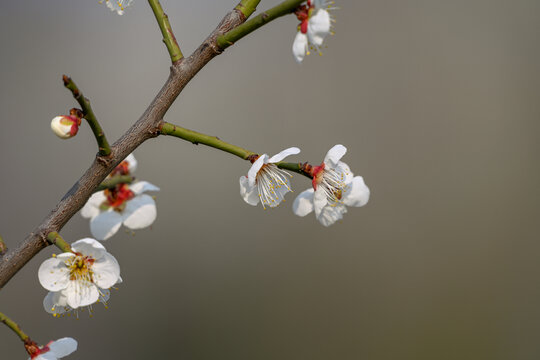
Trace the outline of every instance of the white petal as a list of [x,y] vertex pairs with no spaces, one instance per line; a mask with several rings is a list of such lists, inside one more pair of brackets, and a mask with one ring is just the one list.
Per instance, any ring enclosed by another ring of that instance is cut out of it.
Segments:
[[137,168],[138,163],[133,154],[131,153],[123,160],[128,162],[128,169],[130,173],[133,173]]
[[135,193],[137,195],[139,195],[145,192],[150,191],[158,191],[161,189],[160,188],[146,181],[139,181],[129,185],[129,189]]
[[338,144],[331,148],[326,155],[324,161],[325,165],[334,168],[336,167],[340,159],[344,156],[347,151],[346,147],[342,145]]
[[318,188],[314,193],[313,201],[315,213],[315,214],[317,218],[321,212],[322,212],[323,208],[327,206],[328,202],[325,192],[319,187]]
[[303,60],[308,50],[308,40],[307,35],[302,33],[303,32],[298,31],[295,37],[292,48],[293,55],[297,63],[301,63]]
[[97,260],[104,256],[107,252],[104,246],[96,240],[91,238],[86,238],[78,240],[71,245],[73,251],[80,253],[86,256],[92,257],[93,259]]
[[276,200],[269,203],[265,204],[265,206],[273,207],[277,207],[284,199],[285,194],[291,191],[292,190],[288,190],[291,188],[290,184],[289,179],[285,180],[287,181],[285,185],[277,184],[275,184],[275,188],[273,190],[275,195],[273,200]]
[[103,191],[98,191],[90,196],[88,200],[81,210],[81,215],[85,218],[92,218],[96,216],[100,213],[100,207],[103,202],[106,201],[106,197]]
[[55,134],[59,137],[63,139],[67,139],[71,137],[72,137],[71,132],[71,125],[67,125],[62,122],[63,118],[69,121],[71,121],[69,117],[67,116],[57,116],[51,120],[51,128]]
[[361,176],[357,176],[353,178],[351,183],[347,185],[344,195],[342,200],[345,205],[350,206],[360,207],[366,205],[369,200],[370,195],[370,191],[366,184]]
[[274,163],[282,161],[282,160],[288,156],[293,155],[300,153],[300,149],[296,147],[293,147],[286,149],[275,155],[271,157],[268,161],[270,163]]
[[110,253],[106,253],[100,260],[93,262],[92,269],[94,273],[93,279],[95,284],[100,288],[107,289],[111,287],[116,284],[120,276],[120,267],[116,259]]
[[110,290],[106,289],[99,289],[100,295],[99,300],[100,302],[105,303],[109,300],[110,296]]
[[307,34],[310,42],[317,47],[321,47],[323,43],[326,36],[329,35],[331,28],[331,22],[330,15],[328,11],[323,9],[319,9],[310,17],[308,21],[308,25]]
[[307,215],[313,211],[314,207],[313,202],[314,191],[312,188],[302,192],[298,195],[293,203],[293,212],[297,215],[302,217]]
[[67,304],[67,299],[63,292],[59,291],[60,292],[48,292],[43,301],[43,304],[45,311],[51,314],[61,314],[66,312]]
[[339,161],[334,169],[337,173],[341,174],[341,181],[345,184],[349,184],[353,179],[353,174],[349,167],[346,163]]
[[58,360],[58,359],[55,354],[50,351],[43,353],[34,358],[33,360]]
[[325,206],[321,210],[316,216],[318,221],[323,225],[327,227],[333,224],[337,221],[343,218],[343,215],[347,212],[346,205],[338,204],[333,206],[329,205]]
[[75,309],[81,306],[87,306],[92,304],[96,302],[99,298],[99,293],[97,288],[95,285],[80,281],[71,281],[67,288],[63,291],[67,298],[67,303],[71,308]]
[[255,206],[259,203],[259,199],[258,195],[257,188],[256,186],[250,186],[249,183],[247,176],[242,176],[239,181],[240,183],[240,193],[245,202],[251,205]]
[[155,220],[157,216],[157,211],[154,199],[148,195],[144,194],[135,197],[126,203],[126,207],[123,212],[123,225],[133,230],[140,229],[150,226]]
[[268,163],[268,156],[267,154],[263,154],[253,163],[249,171],[248,172],[248,178],[249,184],[250,186],[254,186],[256,181],[256,176],[257,174],[264,164]]
[[[38,275],[40,283],[46,290],[53,291],[59,291],[66,288],[69,282],[69,272],[65,264],[61,259],[55,258],[51,258],[44,261],[41,265],[38,271]],[[74,254],[67,254],[74,257]]]
[[48,344],[50,351],[54,353],[58,358],[64,357],[76,351],[77,347],[77,341],[71,338],[65,337],[52,342]]
[[112,236],[118,231],[121,226],[123,220],[122,215],[117,212],[113,210],[109,210],[99,214],[99,215],[90,220],[90,227],[92,235],[98,240],[106,240]]

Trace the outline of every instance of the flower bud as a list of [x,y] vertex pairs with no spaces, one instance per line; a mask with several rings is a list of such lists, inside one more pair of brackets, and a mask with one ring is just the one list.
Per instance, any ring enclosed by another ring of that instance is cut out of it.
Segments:
[[67,139],[72,137],[76,135],[78,131],[79,126],[81,122],[80,118],[72,115],[61,115],[56,117],[52,119],[51,124],[51,128],[55,134],[59,137],[63,139]]

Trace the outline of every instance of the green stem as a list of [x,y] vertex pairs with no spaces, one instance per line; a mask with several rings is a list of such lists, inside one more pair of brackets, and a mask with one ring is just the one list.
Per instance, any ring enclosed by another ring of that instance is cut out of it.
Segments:
[[200,133],[190,130],[165,122],[160,125],[160,130],[162,135],[171,135],[191,142],[196,145],[203,144],[235,155],[247,161],[250,155],[257,155],[255,153],[223,141],[216,137]]
[[159,1],[160,0],[148,0],[149,4],[153,11],[161,31],[163,37],[163,41],[168,49],[172,63],[174,63],[183,58],[183,55],[180,49],[172,30],[168,17],[164,12]]
[[47,240],[52,244],[56,246],[63,252],[71,252],[71,248],[69,244],[56,232],[52,232],[47,235]]
[[234,8],[239,11],[244,15],[246,19],[250,17],[255,11],[257,6],[260,2],[260,0],[243,0]]
[[110,146],[102,129],[94,114],[89,101],[79,90],[75,83],[74,83],[70,77],[63,75],[64,86],[71,91],[74,97],[80,105],[82,109],[84,117],[87,121],[93,132],[97,142],[98,143],[99,153],[100,156],[108,156],[111,154],[111,150]]
[[237,41],[260,27],[277,18],[291,13],[306,0],[286,0],[278,5],[258,15],[217,38],[217,44],[221,49],[225,49]]
[[7,251],[7,247],[4,241],[3,240],[3,239],[0,235],[0,256],[3,256]]
[[4,323],[7,326],[14,332],[17,334],[22,341],[26,341],[30,337],[24,333],[20,328],[19,325],[12,320],[4,314],[0,312],[0,322]]
[[133,176],[129,175],[118,175],[107,179],[102,182],[94,191],[95,192],[102,191],[102,190],[114,188],[116,185],[125,183],[129,184],[133,182],[135,178]]
[[305,176],[309,178],[312,178],[312,174],[307,170],[310,169],[310,165],[306,163],[302,164],[303,163],[293,163],[279,162],[275,164],[279,167],[279,168],[300,174]]

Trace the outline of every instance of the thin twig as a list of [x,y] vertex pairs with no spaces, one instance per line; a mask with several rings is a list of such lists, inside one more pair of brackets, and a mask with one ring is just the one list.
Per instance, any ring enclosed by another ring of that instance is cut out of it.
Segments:
[[14,322],[14,321],[4,314],[0,312],[0,322],[4,323],[10,329],[17,334],[22,341],[27,341],[25,340],[29,339],[28,335],[23,332],[17,323]]
[[158,23],[160,29],[163,37],[163,41],[167,47],[171,60],[173,64],[183,58],[183,55],[177,42],[171,27],[168,17],[164,12],[159,1],[160,0],[148,0],[149,4],[150,5]]
[[246,19],[249,18],[256,9],[257,6],[260,2],[260,0],[243,0],[234,8],[239,11],[244,15]]

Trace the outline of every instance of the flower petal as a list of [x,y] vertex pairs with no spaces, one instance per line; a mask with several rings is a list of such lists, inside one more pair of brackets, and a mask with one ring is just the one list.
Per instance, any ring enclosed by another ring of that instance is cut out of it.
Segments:
[[275,155],[271,157],[268,161],[268,163],[274,163],[282,161],[282,160],[288,156],[293,155],[300,153],[300,149],[296,147],[291,147],[287,149],[286,149]]
[[324,9],[319,9],[309,18],[308,22],[307,35],[309,40],[316,48],[320,47],[323,43],[326,36],[330,34],[331,26],[331,22],[330,15],[328,11]]
[[347,186],[342,200],[345,205],[350,206],[360,207],[366,205],[369,200],[370,194],[370,190],[365,183],[362,176],[357,176],[353,178],[351,183]]
[[[69,272],[65,264],[61,259],[55,258],[51,258],[44,261],[40,266],[38,273],[38,277],[41,284],[46,290],[53,291],[59,291],[66,288],[69,282]],[[76,256],[73,254],[68,254],[71,256]]]
[[75,309],[81,306],[87,306],[92,304],[96,302],[99,298],[99,293],[97,287],[93,284],[84,283],[80,281],[74,281],[71,281],[67,288],[63,290],[64,294],[67,298],[67,303],[71,308]]
[[259,203],[259,199],[258,195],[257,188],[256,186],[250,186],[249,183],[247,176],[243,176],[239,178],[240,188],[240,194],[245,202],[251,205],[255,206]]
[[139,195],[126,203],[126,207],[123,212],[123,225],[133,230],[140,229],[150,226],[155,220],[157,216],[157,211],[154,199],[150,195],[142,194],[144,195]]
[[93,259],[97,260],[103,257],[107,253],[105,247],[100,243],[96,240],[91,238],[85,238],[79,240],[75,242],[71,245],[73,251],[80,253],[86,256],[92,257]]
[[67,305],[67,299],[63,292],[59,291],[60,292],[48,292],[43,301],[43,304],[45,311],[51,314],[61,314],[67,311],[71,310]]
[[333,206],[329,205],[323,207],[320,212],[316,216],[317,220],[323,225],[327,227],[333,224],[337,221],[342,219],[344,214],[347,212],[346,205],[338,204]]
[[140,195],[141,194],[148,191],[160,191],[160,188],[146,181],[139,181],[129,185],[130,190],[133,191],[136,195]]
[[48,344],[50,351],[54,353],[58,358],[64,357],[72,353],[77,350],[77,341],[69,337],[65,337],[52,342]]
[[113,210],[108,210],[91,219],[90,224],[90,229],[93,236],[98,240],[106,240],[112,236],[118,231],[121,226],[123,220],[122,215],[117,212]]
[[131,153],[123,160],[128,162],[128,169],[130,173],[133,173],[137,168],[138,163],[133,154]]
[[324,163],[332,168],[336,167],[340,159],[344,156],[347,151],[346,147],[342,145],[338,144],[331,148],[327,153],[324,160]]
[[103,191],[98,191],[90,196],[88,200],[81,210],[81,215],[85,218],[92,218],[100,214],[100,206],[105,200],[106,202],[106,197]]
[[313,203],[314,191],[313,189],[307,189],[301,193],[297,196],[293,203],[293,212],[297,215],[302,217],[307,215],[313,211],[314,207]]
[[97,261],[96,260],[92,266],[92,269],[94,273],[93,279],[95,284],[100,288],[107,289],[111,287],[116,284],[120,276],[120,267],[115,257],[108,253],[105,253],[103,257]]
[[339,161],[338,162],[334,169],[337,173],[341,175],[341,182],[345,184],[349,184],[353,179],[353,174],[349,167],[346,163]]
[[315,213],[315,214],[317,218],[322,211],[322,209],[328,205],[328,200],[326,194],[322,189],[323,188],[319,187],[318,188],[314,193],[313,201]]
[[256,178],[257,174],[264,164],[268,163],[268,156],[267,154],[263,154],[253,163],[249,171],[248,172],[248,178],[249,184],[250,186],[254,186],[256,182]]
[[308,51],[308,40],[307,35],[302,33],[303,32],[298,31],[296,35],[293,43],[292,48],[293,55],[297,63],[301,63],[303,60]]

